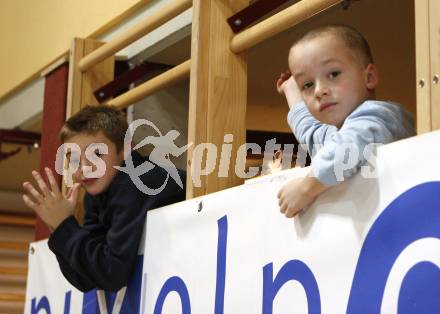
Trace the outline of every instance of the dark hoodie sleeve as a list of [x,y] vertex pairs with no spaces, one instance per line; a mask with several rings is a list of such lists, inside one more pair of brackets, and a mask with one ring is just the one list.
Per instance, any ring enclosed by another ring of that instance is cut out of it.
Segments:
[[57,260],[61,271],[65,278],[75,287],[79,290],[84,292],[89,291],[95,288],[96,286],[93,282],[88,279],[87,277],[83,276],[72,268],[66,260],[60,255],[56,255]]
[[107,232],[94,232],[87,227],[81,227],[73,216],[68,218],[54,231],[49,240],[49,247],[57,255],[61,268],[67,279],[80,290],[85,291],[95,288],[111,291],[116,291],[126,285],[135,263],[139,243],[143,230],[145,219],[145,197],[136,189],[131,186],[114,184],[109,191],[106,211],[108,226]]
[[[74,286],[81,291],[87,291],[91,290],[97,286],[86,277],[82,275],[73,269],[68,262],[59,254],[55,254],[61,271],[66,279]],[[86,195],[84,198],[84,207],[86,208],[85,212],[84,221],[83,227],[91,233],[95,228],[99,227],[98,215],[96,206],[86,193]],[[70,222],[71,218],[76,221],[74,217],[71,216],[61,223],[58,228],[69,228],[63,225],[75,224],[75,222]],[[49,246],[52,247],[54,239],[49,238]]]

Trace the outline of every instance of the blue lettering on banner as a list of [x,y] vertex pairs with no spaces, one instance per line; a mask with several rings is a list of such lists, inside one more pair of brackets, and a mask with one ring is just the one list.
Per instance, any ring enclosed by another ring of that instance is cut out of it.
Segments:
[[71,296],[71,291],[68,291],[65,296],[64,309],[64,314],[70,314],[70,310]]
[[420,262],[412,267],[405,276],[402,283],[398,303],[398,313],[401,314],[424,313],[439,313],[440,305],[440,299],[439,295],[440,289],[440,273],[437,265],[430,262]]
[[[413,187],[398,197],[384,210],[371,227],[361,250],[353,280],[347,308],[347,314],[363,314],[380,313],[383,295],[388,276],[396,260],[402,251],[414,241],[425,238],[440,238],[440,182],[428,182]],[[440,313],[439,293],[440,271],[438,267],[430,263],[418,263],[406,275],[401,286],[398,303],[399,313],[420,313],[429,314]]]
[[190,302],[189,295],[187,288],[184,282],[181,278],[175,276],[168,279],[163,286],[159,294],[154,310],[154,314],[161,314],[164,302],[169,293],[174,291],[180,296],[182,308],[181,314],[190,314],[191,312]]
[[272,282],[273,274],[273,263],[270,263],[263,267],[263,314],[273,314],[273,302],[276,296],[283,285],[289,281],[294,280],[298,281],[303,287],[306,294],[308,305],[308,314],[321,314],[321,306],[319,288],[313,273],[307,265],[301,261],[297,260],[292,260],[283,265],[283,266],[273,281]]
[[228,224],[227,217],[226,215],[217,221],[218,227],[218,235],[217,258],[216,286],[215,305],[215,314],[223,314],[224,310],[224,297],[225,289],[226,267],[227,238],[228,230]]
[[[51,314],[51,310],[49,301],[47,297],[43,296],[37,304],[36,302],[36,298],[31,299],[31,314],[37,314],[42,310],[43,310],[47,313],[44,314]],[[71,293],[71,291],[69,291],[65,294],[64,307],[64,314],[70,314]]]
[[43,296],[37,304],[36,302],[36,298],[33,298],[31,301],[31,314],[37,314],[41,311],[39,310],[45,310],[46,312],[46,314],[51,314],[50,306],[48,298],[45,296]]
[[[224,310],[224,297],[225,287],[226,265],[227,237],[228,229],[227,215],[218,220],[218,234],[217,257],[216,286],[215,305],[214,314],[223,314]],[[161,290],[154,309],[154,314],[161,314],[163,305],[167,295],[171,292],[174,291],[178,293],[180,297],[182,306],[182,314],[191,314],[189,294],[186,286],[184,282],[181,278],[174,276],[167,280]]]

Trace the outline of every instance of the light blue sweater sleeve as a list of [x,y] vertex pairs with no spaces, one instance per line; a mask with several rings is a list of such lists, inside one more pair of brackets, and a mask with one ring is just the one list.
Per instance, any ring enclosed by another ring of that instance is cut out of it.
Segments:
[[397,103],[369,100],[360,105],[348,116],[339,130],[334,126],[324,124],[314,118],[307,109],[304,103],[299,103],[291,109],[288,115],[288,122],[299,143],[306,144],[308,150],[312,157],[312,169],[317,179],[327,185],[332,185],[349,178],[359,171],[360,167],[367,163],[368,154],[373,144],[379,145],[384,144],[415,135],[413,119],[410,114]]

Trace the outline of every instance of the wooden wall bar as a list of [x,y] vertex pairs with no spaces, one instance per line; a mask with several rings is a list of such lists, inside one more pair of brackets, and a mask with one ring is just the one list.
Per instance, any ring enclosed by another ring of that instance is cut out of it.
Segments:
[[231,50],[237,53],[248,49],[263,41],[271,38],[276,35],[322,11],[323,11],[341,2],[341,0],[301,0],[278,13],[249,28],[234,36],[231,42]]
[[415,10],[415,25],[416,47],[416,56],[417,100],[417,133],[420,134],[428,132],[432,130],[431,119],[431,95],[430,72],[430,63],[429,18],[429,0],[414,0]]
[[[112,56],[91,68],[86,72],[81,72],[78,65],[81,59],[105,43],[96,40],[75,38],[72,43],[69,62],[69,74],[66,113],[66,119],[79,111],[87,105],[99,105],[93,93],[96,89],[113,80],[114,76],[114,71],[115,57]],[[83,193],[81,193],[79,199],[78,206],[75,215],[78,221],[82,222],[83,218],[83,209],[82,205]],[[64,184],[63,185],[63,191],[67,190]]]
[[[230,49],[230,41],[234,35],[227,22],[227,18],[240,10],[248,4],[247,0],[226,1],[208,0],[195,0],[193,4],[190,91],[188,142],[193,144],[188,151],[188,159],[190,165],[193,154],[193,148],[200,143],[212,143],[217,147],[220,154],[225,134],[233,134],[232,152],[236,152],[239,146],[245,142],[245,135],[246,129],[245,122],[247,87],[247,63],[245,54],[234,54]],[[225,177],[218,177],[219,161],[219,156],[217,156],[215,169],[210,175],[201,177],[201,187],[194,186],[190,170],[187,174],[187,198],[203,195],[225,189],[242,183],[242,179],[235,176],[235,154],[232,153],[229,175]]]

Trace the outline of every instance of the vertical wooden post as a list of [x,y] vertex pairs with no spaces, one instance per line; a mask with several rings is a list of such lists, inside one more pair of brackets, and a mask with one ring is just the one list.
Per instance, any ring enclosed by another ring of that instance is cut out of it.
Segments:
[[[79,61],[85,56],[105,43],[96,40],[75,38],[72,43],[70,54],[69,71],[69,78],[66,113],[66,120],[87,105],[97,105],[99,104],[93,94],[93,91],[114,79],[114,56],[110,57],[83,73],[78,68]],[[82,205],[83,193],[81,193],[78,207],[75,213],[76,218],[80,221],[82,221],[83,215],[83,207]],[[63,190],[65,190],[65,186],[63,184]]]
[[[227,23],[227,18],[243,8],[248,4],[249,0],[193,0],[193,9],[190,92],[188,135],[188,142],[192,144],[188,152],[188,166],[200,167],[200,165],[191,165],[195,146],[202,143],[213,143],[217,148],[216,165],[214,171],[206,176],[201,176],[201,187],[196,187],[189,167],[187,179],[187,198],[203,195],[241,184],[243,180],[235,176],[235,161],[237,148],[244,143],[246,130],[245,121],[247,94],[247,63],[245,54],[233,54],[230,49],[230,43],[233,33]],[[225,134],[233,134],[231,161],[227,178],[218,176],[220,157]]]
[[111,57],[98,64],[82,74],[78,67],[79,61],[86,55],[103,45],[105,43],[97,40],[74,38],[71,46],[69,68],[69,80],[67,102],[67,107],[66,118],[68,118],[80,110],[87,105],[98,105],[98,102],[94,96],[93,91],[112,80],[114,76],[114,57]]
[[420,134],[432,131],[431,118],[431,91],[430,64],[430,39],[429,30],[430,26],[429,11],[429,0],[414,0],[415,12],[415,24],[416,46],[416,61],[417,107],[417,133]]
[[436,0],[430,0],[429,6],[430,40],[430,64],[431,74],[429,79],[431,83],[431,120],[432,130],[440,130],[440,58],[440,1]]

